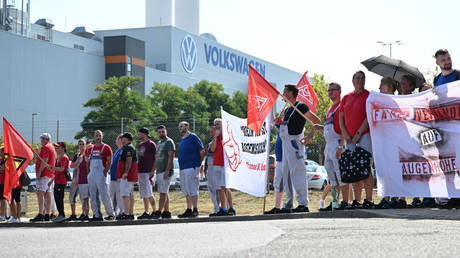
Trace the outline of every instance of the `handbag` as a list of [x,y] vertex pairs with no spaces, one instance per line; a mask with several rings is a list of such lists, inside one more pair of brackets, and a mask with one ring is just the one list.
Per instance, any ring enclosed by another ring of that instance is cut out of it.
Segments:
[[354,183],[360,181],[369,177],[371,173],[371,160],[372,156],[370,152],[362,148],[357,144],[354,151],[349,150],[345,150],[341,155],[339,159],[339,168],[341,176],[341,181],[344,183]]
[[72,179],[69,171],[64,171],[64,175],[65,175],[67,181],[72,181]]
[[19,178],[19,180],[22,186],[26,186],[30,185],[31,181],[30,177],[28,176],[27,172],[23,171],[23,172]]

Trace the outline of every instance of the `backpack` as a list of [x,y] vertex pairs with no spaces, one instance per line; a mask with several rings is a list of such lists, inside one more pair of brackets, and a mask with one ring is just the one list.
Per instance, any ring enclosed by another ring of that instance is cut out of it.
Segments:
[[[459,71],[455,69],[454,70],[455,80],[459,80],[460,78],[460,71]],[[433,82],[433,86],[435,86],[439,78],[442,74],[441,72],[440,74],[439,74],[434,78]]]

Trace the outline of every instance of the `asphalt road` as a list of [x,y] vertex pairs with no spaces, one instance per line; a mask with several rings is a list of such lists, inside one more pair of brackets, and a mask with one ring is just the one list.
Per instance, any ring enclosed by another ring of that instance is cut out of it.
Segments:
[[218,222],[124,226],[57,228],[0,228],[3,241],[1,252],[1,257],[80,257],[84,256],[101,257],[247,257],[431,257],[454,257],[459,256],[460,222],[453,220],[423,220],[385,219],[301,219],[237,222]]

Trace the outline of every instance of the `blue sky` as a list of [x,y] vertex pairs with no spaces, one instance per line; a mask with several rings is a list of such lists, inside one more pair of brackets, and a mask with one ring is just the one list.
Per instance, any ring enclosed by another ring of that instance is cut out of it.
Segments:
[[[417,67],[424,73],[435,66],[432,56],[437,49],[446,48],[450,50],[454,67],[458,67],[456,61],[460,59],[460,39],[457,26],[458,13],[460,2],[455,1],[401,0],[370,1],[360,0],[345,1],[267,0],[200,0],[200,33],[208,32],[214,34],[220,43],[301,73],[308,69],[310,76],[314,73],[324,74],[328,81],[336,81],[342,84],[345,92],[352,91],[351,76],[355,70],[364,70],[368,76],[366,87],[377,91],[380,77],[367,72],[360,62],[370,57],[382,54],[389,55],[389,48],[378,45],[376,41],[389,41],[402,40],[405,45],[393,46],[393,57],[401,59]],[[70,31],[76,26],[84,26],[93,30],[138,27],[145,27],[145,0],[122,1],[118,0],[81,0],[77,1],[57,0],[31,0],[31,19],[33,23],[39,18],[52,18],[56,29],[63,31]],[[297,82],[299,78],[293,78],[293,83]]]

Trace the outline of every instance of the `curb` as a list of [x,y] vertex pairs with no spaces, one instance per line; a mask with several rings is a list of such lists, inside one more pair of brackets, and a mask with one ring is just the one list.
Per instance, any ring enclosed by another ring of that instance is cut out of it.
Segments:
[[121,226],[144,225],[167,224],[197,223],[210,222],[221,222],[252,221],[275,220],[300,219],[311,218],[386,218],[388,216],[366,212],[362,210],[350,210],[346,211],[318,212],[285,214],[255,215],[244,215],[215,217],[204,217],[180,219],[176,218],[170,219],[144,220],[133,220],[111,221],[89,222],[65,222],[61,223],[45,222],[37,222],[33,223],[29,222],[15,223],[1,223],[0,228],[19,228],[17,227],[38,228],[87,227],[99,226]]

